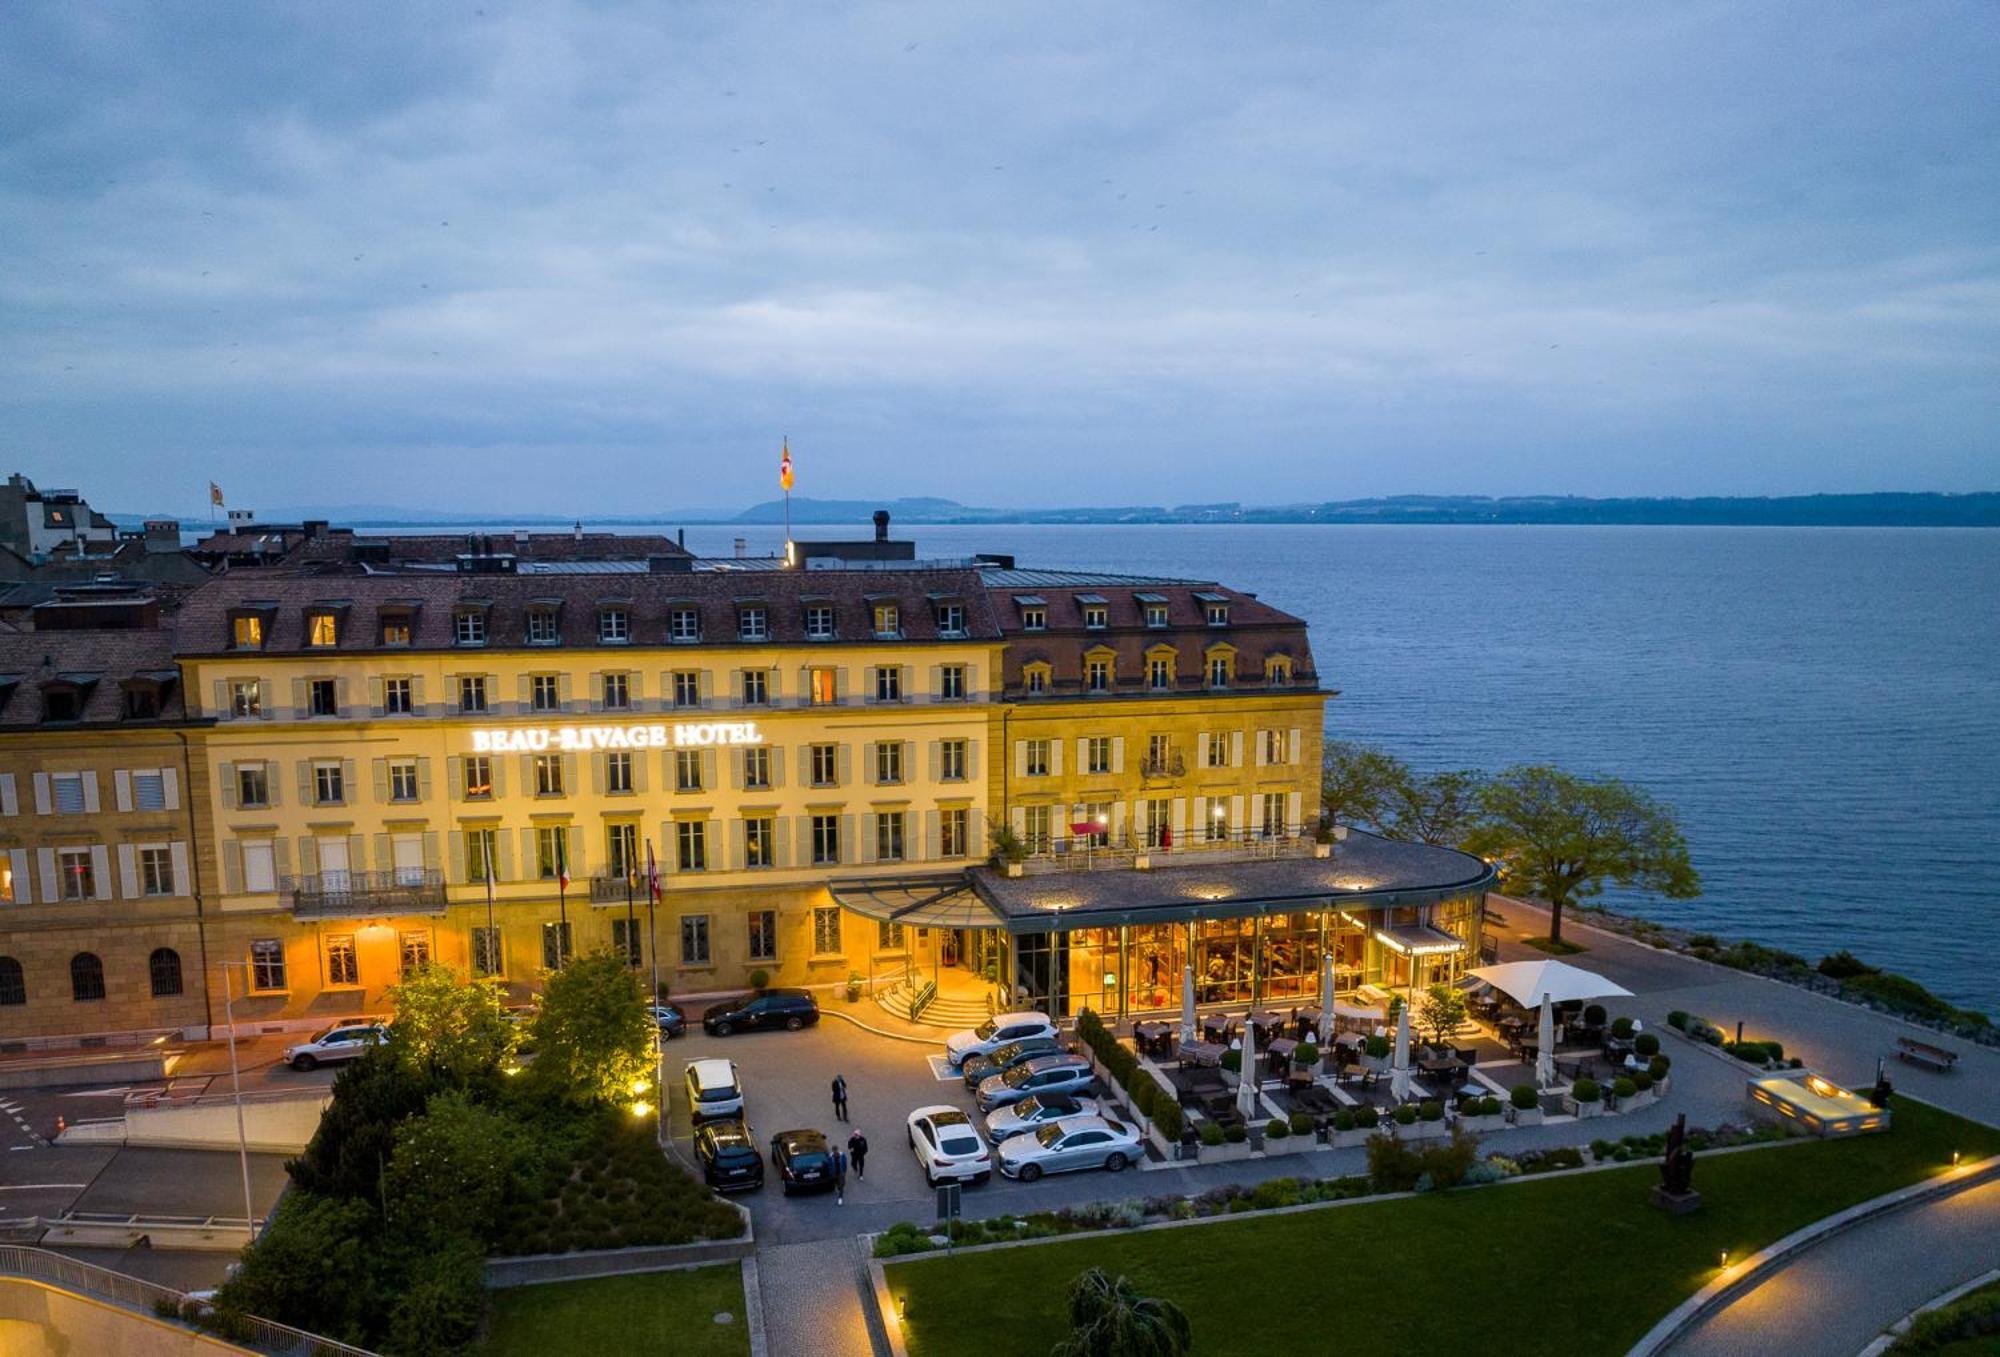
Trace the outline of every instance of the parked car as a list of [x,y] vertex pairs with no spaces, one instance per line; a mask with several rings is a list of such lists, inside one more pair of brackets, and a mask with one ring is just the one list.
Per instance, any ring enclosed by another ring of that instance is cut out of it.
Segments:
[[323,1064],[339,1063],[359,1058],[374,1046],[389,1040],[389,1029],[380,1023],[362,1022],[338,1024],[316,1033],[309,1040],[286,1047],[283,1053],[283,1060],[295,1070],[309,1071]]
[[998,1108],[986,1117],[986,1131],[989,1141],[996,1145],[1017,1135],[1036,1130],[1041,1126],[1067,1117],[1099,1115],[1100,1106],[1096,1099],[1063,1093],[1037,1093],[1011,1105]]
[[703,1012],[702,1023],[705,1031],[716,1036],[726,1036],[738,1031],[778,1028],[795,1031],[818,1022],[820,1015],[817,1002],[809,992],[801,989],[766,989],[738,999],[713,1005]]
[[1088,1062],[1075,1056],[1056,1055],[1036,1057],[1014,1065],[1004,1073],[991,1076],[981,1082],[977,1091],[977,1102],[981,1112],[989,1112],[1043,1092],[1076,1094],[1096,1091],[1095,1074]]
[[973,1092],[985,1078],[999,1074],[1026,1060],[1037,1057],[1063,1054],[1065,1049],[1060,1039],[1052,1037],[1036,1037],[1013,1042],[987,1053],[968,1056],[960,1067],[966,1089]]
[[960,1066],[970,1056],[989,1052],[1015,1041],[1036,1037],[1051,1038],[1057,1036],[1057,1029],[1049,1017],[1042,1013],[1024,1011],[997,1015],[978,1027],[952,1033],[945,1042],[947,1056],[953,1066]]
[[772,1138],[770,1152],[772,1165],[778,1172],[784,1192],[788,1195],[795,1191],[832,1189],[835,1185],[830,1145],[823,1133],[810,1129],[799,1129],[780,1133]]
[[1016,1136],[1002,1143],[994,1153],[1001,1174],[1030,1183],[1047,1173],[1099,1167],[1116,1173],[1143,1157],[1138,1131],[1115,1119],[1098,1116],[1084,1116],[1047,1123],[1031,1134]]
[[687,1062],[684,1077],[691,1115],[696,1123],[728,1117],[741,1117],[744,1107],[744,1098],[734,1062],[723,1058],[705,1058]]
[[933,1187],[945,1180],[984,1182],[991,1176],[992,1157],[966,1113],[954,1106],[935,1105],[917,1109],[909,1115],[907,1127],[910,1144],[925,1174],[926,1182]]
[[695,1131],[694,1145],[705,1183],[717,1191],[754,1190],[763,1186],[765,1172],[763,1159],[750,1128],[738,1117],[702,1123]]
[[685,1014],[676,1006],[669,1004],[656,1004],[649,1007],[649,1013],[657,1026],[663,1040],[669,1040],[684,1035],[686,1028]]

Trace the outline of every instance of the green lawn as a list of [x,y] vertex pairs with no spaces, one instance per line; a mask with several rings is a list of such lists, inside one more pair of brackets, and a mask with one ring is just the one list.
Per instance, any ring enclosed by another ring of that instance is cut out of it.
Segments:
[[[677,1357],[747,1357],[749,1346],[740,1265],[731,1263],[689,1270],[510,1288],[491,1292],[493,1315],[490,1335],[479,1351],[501,1357],[563,1357],[568,1354],[602,1357],[670,1352]],[[726,1311],[733,1317],[728,1325],[714,1323],[715,1314]]]
[[[1927,1349],[1932,1357],[2000,1357],[2000,1334],[1987,1334],[1965,1338]],[[1993,1282],[1962,1297],[1951,1308],[1989,1298],[2000,1299],[2000,1282]]]
[[[2000,1132],[1900,1098],[1892,1131],[1882,1135],[1702,1157],[1694,1178],[1706,1201],[1692,1216],[1671,1218],[1647,1204],[1656,1165],[1215,1224],[1022,1247],[951,1259],[935,1255],[888,1267],[889,1290],[907,1301],[907,1340],[912,1357],[1041,1357],[1064,1334],[1063,1291],[1070,1278],[1093,1265],[1130,1276],[1140,1291],[1175,1300],[1191,1318],[1196,1353],[1307,1351],[1468,1352],[1520,1349],[1581,1354],[1622,1354],[1656,1321],[1714,1276],[1722,1249],[1740,1259],[1813,1220],[1945,1170],[1955,1148],[1971,1159],[2000,1151]],[[1006,1315],[1005,1324],[965,1322],[967,1315]]]

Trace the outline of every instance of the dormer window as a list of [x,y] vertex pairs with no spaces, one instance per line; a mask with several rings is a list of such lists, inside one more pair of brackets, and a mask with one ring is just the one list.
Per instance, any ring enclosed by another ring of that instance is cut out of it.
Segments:
[[553,607],[537,607],[529,610],[526,616],[526,639],[530,645],[554,645],[558,640],[558,613]]
[[1022,629],[1029,632],[1038,632],[1045,631],[1047,627],[1047,614],[1045,600],[1038,595],[1014,596],[1014,601],[1020,610]]
[[379,615],[379,643],[385,647],[407,647],[412,644],[414,617],[412,611],[405,609],[384,610]]
[[880,639],[894,639],[900,637],[901,633],[899,606],[893,603],[877,603],[872,605],[873,635]]
[[232,618],[232,647],[236,649],[260,649],[264,646],[265,632],[263,615],[254,613],[239,613]]
[[746,605],[738,609],[738,626],[739,640],[761,642],[769,639],[769,618],[767,609],[760,605]]
[[1155,654],[1148,658],[1148,687],[1154,691],[1165,691],[1172,689],[1174,677],[1172,656],[1164,654]]
[[1209,657],[1208,664],[1208,687],[1217,689],[1229,687],[1232,679],[1232,658],[1225,654],[1216,654]]
[[1078,594],[1075,599],[1081,608],[1084,628],[1091,630],[1102,630],[1108,626],[1108,603],[1102,596],[1093,594]]
[[805,610],[806,637],[810,640],[820,641],[835,639],[835,610],[831,605],[823,604],[808,605]]
[[1145,626],[1151,629],[1164,629],[1169,625],[1168,600],[1165,596],[1153,593],[1140,593],[1134,597],[1142,606]]
[[77,685],[66,683],[46,685],[43,690],[43,721],[48,722],[74,722],[81,720],[84,694],[84,690]]
[[669,609],[669,640],[678,643],[691,643],[701,640],[701,618],[699,609],[693,606],[681,605]]
[[1196,593],[1194,597],[1203,607],[1206,624],[1210,627],[1225,627],[1229,625],[1230,606],[1228,596],[1219,593],[1205,591]]
[[1025,665],[1023,669],[1023,679],[1025,690],[1030,694],[1041,694],[1047,692],[1051,676],[1051,667],[1045,662],[1036,662]]
[[307,616],[307,645],[311,648],[331,648],[337,646],[339,634],[338,615],[330,611],[312,611]]
[[940,636],[949,637],[963,636],[966,630],[965,609],[961,602],[942,602],[936,605],[935,616],[936,626]]
[[606,607],[599,610],[598,618],[598,641],[603,644],[624,644],[630,641],[630,615],[628,610],[622,607]]
[[129,720],[149,720],[159,718],[162,708],[162,690],[160,684],[144,679],[134,679],[124,685],[122,696],[122,716]]
[[1109,658],[1098,657],[1086,660],[1085,671],[1085,689],[1092,693],[1105,693],[1111,691],[1112,681],[1112,665]]
[[487,640],[487,616],[483,610],[465,609],[454,614],[454,639],[456,644],[463,646],[484,646]]
[[1266,660],[1266,673],[1269,686],[1276,687],[1289,686],[1292,680],[1292,666],[1289,658],[1274,656]]

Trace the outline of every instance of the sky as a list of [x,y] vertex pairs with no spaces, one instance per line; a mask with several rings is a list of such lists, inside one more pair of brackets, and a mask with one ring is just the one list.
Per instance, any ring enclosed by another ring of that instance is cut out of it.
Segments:
[[1750,494],[2000,488],[2000,5],[1975,3],[1574,5],[1200,4],[774,5],[69,3],[9,0],[0,31],[0,455],[43,485],[76,486],[109,510],[198,512],[212,479],[241,507],[374,505],[436,511],[582,514],[741,506],[774,496],[780,438],[790,438],[801,496],[939,495],[978,505],[1294,503],[1398,493]]

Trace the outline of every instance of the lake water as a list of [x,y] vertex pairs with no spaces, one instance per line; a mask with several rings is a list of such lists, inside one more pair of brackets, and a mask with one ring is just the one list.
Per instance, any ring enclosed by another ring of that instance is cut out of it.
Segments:
[[[2000,530],[1573,527],[1003,526],[899,528],[929,556],[1008,551],[1026,564],[1216,578],[1308,619],[1321,682],[1341,693],[1329,706],[1329,733],[1390,749],[1421,769],[1541,762],[1638,781],[1678,811],[1706,890],[1693,902],[1610,896],[1610,903],[1661,919],[1782,946],[1814,958],[1838,946],[1919,978],[1953,1000],[2000,1013],[2000,607]],[[777,549],[776,528],[689,527],[686,543],[700,554],[727,555],[739,535],[759,554]],[[869,529],[813,527],[802,538],[866,537]]]

